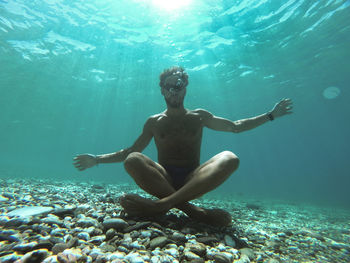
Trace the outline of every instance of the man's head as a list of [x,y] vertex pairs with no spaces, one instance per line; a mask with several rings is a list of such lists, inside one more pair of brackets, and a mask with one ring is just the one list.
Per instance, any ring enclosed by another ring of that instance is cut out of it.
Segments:
[[171,68],[164,70],[160,77],[160,82],[159,84],[161,88],[161,92],[165,99],[168,105],[172,107],[178,107],[182,106],[183,102],[186,92],[186,87],[188,84],[188,76],[182,67],[171,67]]

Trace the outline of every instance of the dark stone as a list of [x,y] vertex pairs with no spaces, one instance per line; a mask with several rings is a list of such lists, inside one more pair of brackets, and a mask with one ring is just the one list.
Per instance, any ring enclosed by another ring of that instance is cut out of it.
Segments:
[[109,229],[106,233],[106,240],[110,240],[114,237],[116,232],[115,231],[112,227],[111,229]]
[[249,248],[243,248],[238,251],[242,252],[240,253],[246,255],[251,261],[255,259],[255,254],[253,250]]
[[171,237],[172,240],[182,243],[187,241],[187,239],[185,235],[179,232],[174,232]]
[[17,252],[22,252],[20,253],[24,254],[33,250],[34,250],[34,245],[35,247],[36,243],[21,243],[23,244],[18,244],[13,247],[12,249]]
[[76,246],[78,243],[79,239],[76,237],[71,238],[67,243],[67,246],[70,248]]
[[14,242],[18,242],[21,240],[16,237],[11,235],[8,235],[10,236],[0,234],[0,241],[9,241],[10,243]]
[[117,230],[118,231],[125,229],[127,226],[128,228],[128,223],[122,219],[120,218],[113,218],[109,219],[106,219],[102,224],[105,229],[108,229],[113,228]]
[[206,244],[207,245],[213,245],[215,243],[219,242],[217,238],[215,237],[209,236],[207,237],[202,237],[196,238],[197,242]]
[[214,262],[217,263],[229,263],[231,262],[229,258],[227,256],[220,254],[215,254],[213,257]]
[[201,257],[201,258],[205,257],[206,253],[206,246],[202,243],[198,243],[194,244],[190,243],[187,243],[186,246],[189,250],[190,251],[195,254]]
[[52,212],[51,213],[61,218],[63,218],[67,216],[74,216],[74,210],[77,208],[67,208],[69,209],[63,208],[59,208],[57,209],[56,209]]
[[139,222],[134,225],[130,226],[129,226],[123,229],[124,232],[127,233],[137,230],[141,229],[145,229],[152,224],[150,223],[152,222]]
[[34,250],[41,249],[46,249],[51,250],[53,246],[54,245],[50,242],[44,242],[46,241],[42,242],[41,242],[37,244],[34,246]]
[[151,250],[152,248],[152,250],[156,248],[156,247],[160,247],[161,248],[166,245],[169,241],[167,237],[165,236],[159,236],[161,237],[157,237],[151,240],[149,246]]
[[236,244],[236,247],[234,248],[239,249],[248,247],[248,243],[247,245],[246,241],[242,240],[237,237],[233,235],[232,237]]
[[203,259],[193,259],[187,262],[194,263],[205,263],[205,260]]
[[24,255],[21,259],[21,262],[24,263],[34,263],[41,262],[49,255],[48,251],[44,250],[36,250],[34,251],[33,251]]
[[52,250],[53,254],[57,255],[58,253],[62,252],[66,249],[70,247],[65,243],[58,243],[53,246],[51,252]]
[[20,218],[11,218],[10,220],[5,223],[5,227],[16,227],[20,226],[26,222],[22,221],[24,220]]
[[63,242],[63,239],[58,237],[52,236],[50,236],[49,241],[54,244],[61,243]]
[[256,204],[255,204],[250,203],[246,204],[246,207],[253,210],[260,210],[261,208],[261,206]]

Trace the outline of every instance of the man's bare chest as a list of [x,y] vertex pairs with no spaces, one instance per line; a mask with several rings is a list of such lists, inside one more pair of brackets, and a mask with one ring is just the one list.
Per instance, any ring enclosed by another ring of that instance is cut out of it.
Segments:
[[155,127],[154,132],[155,137],[160,140],[194,140],[199,137],[201,137],[202,130],[202,126],[201,121],[198,117],[189,117],[187,118],[178,118],[180,119],[172,118],[165,118],[159,121]]

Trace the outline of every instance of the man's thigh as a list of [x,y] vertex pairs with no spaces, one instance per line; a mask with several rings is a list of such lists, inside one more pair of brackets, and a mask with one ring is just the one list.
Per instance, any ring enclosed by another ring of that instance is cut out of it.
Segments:
[[198,176],[210,165],[210,168],[212,172],[215,172],[219,167],[222,163],[222,161],[226,158],[227,154],[231,154],[233,153],[226,151],[224,151],[217,154],[199,166],[188,175],[185,181],[185,183],[189,182],[193,177]]
[[[163,178],[169,182],[170,184],[172,183],[172,179],[171,177],[163,166],[156,162],[152,160],[152,159],[145,155],[141,153],[138,153],[141,155],[139,155],[142,160],[143,161],[145,166],[144,169],[151,168],[151,169],[155,169],[161,174]],[[141,173],[143,172],[141,171],[140,171]]]

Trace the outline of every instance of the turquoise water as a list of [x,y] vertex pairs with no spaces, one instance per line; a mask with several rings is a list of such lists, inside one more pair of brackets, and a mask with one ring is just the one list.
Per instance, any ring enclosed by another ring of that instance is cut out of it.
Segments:
[[[131,145],[140,133],[147,116],[163,111],[165,105],[158,86],[158,77],[164,68],[177,64],[185,67],[189,75],[189,83],[185,106],[191,109],[204,108],[219,116],[235,120],[262,114],[271,109],[281,98],[290,97],[294,103],[294,113],[239,135],[205,130],[201,158],[203,162],[222,150],[231,150],[239,156],[241,161],[238,171],[216,191],[221,194],[319,201],[323,203],[348,204],[350,181],[348,168],[350,127],[349,122],[350,1],[297,1],[266,1],[262,0],[228,1],[169,1],[167,6],[158,1],[39,1],[0,1],[0,177],[35,177],[110,182],[131,182],[121,164],[101,165],[84,172],[75,171],[71,158],[80,153],[98,154],[112,152]],[[156,160],[155,146],[152,141],[144,153]]]

